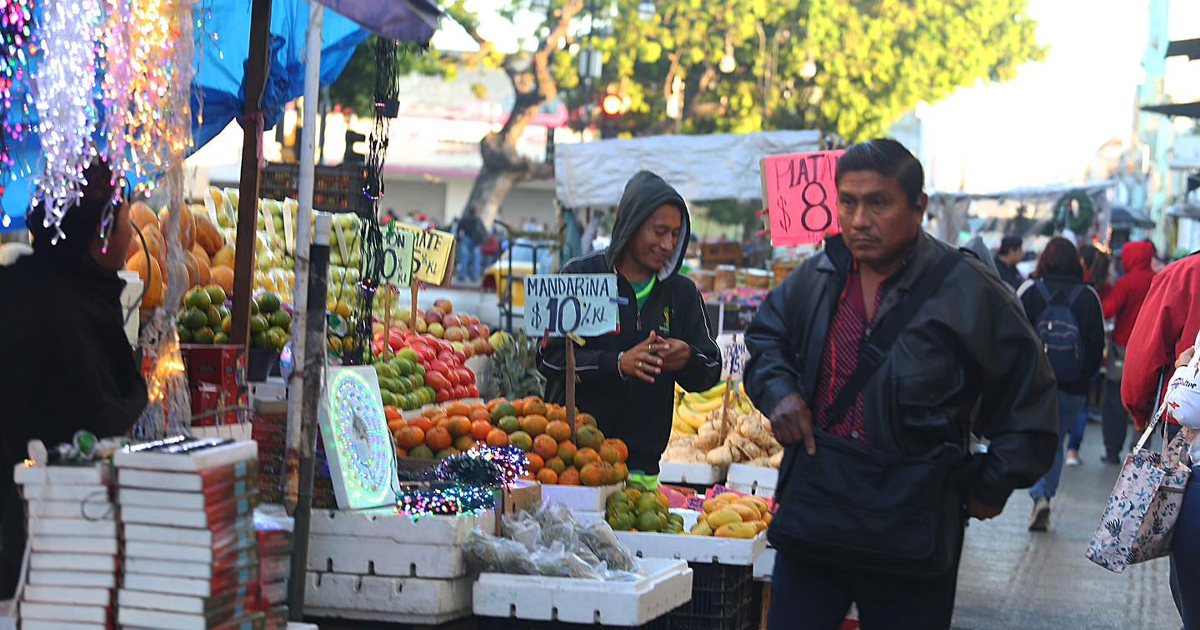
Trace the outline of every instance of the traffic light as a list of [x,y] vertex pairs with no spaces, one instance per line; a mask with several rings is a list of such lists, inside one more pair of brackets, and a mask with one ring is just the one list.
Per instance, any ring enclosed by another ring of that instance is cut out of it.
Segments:
[[618,137],[618,121],[628,107],[628,102],[626,98],[615,92],[605,92],[600,102],[600,108],[602,115],[600,123],[601,139],[609,139]]

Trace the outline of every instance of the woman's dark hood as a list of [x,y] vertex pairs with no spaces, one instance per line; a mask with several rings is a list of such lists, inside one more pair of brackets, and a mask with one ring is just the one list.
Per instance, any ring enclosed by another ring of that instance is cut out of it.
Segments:
[[658,273],[658,280],[664,280],[677,273],[681,267],[690,237],[690,219],[686,203],[681,195],[658,175],[648,171],[641,171],[632,177],[627,184],[618,208],[611,243],[605,254],[605,261],[609,269],[614,269],[621,252],[633,239],[639,229],[661,205],[672,205],[680,209],[682,216],[682,228],[674,254]]

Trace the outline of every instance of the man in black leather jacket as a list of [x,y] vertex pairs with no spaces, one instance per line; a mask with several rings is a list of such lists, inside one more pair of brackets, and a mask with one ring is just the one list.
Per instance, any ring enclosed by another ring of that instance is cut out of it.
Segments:
[[[777,438],[787,447],[777,498],[782,506],[768,534],[779,551],[774,571],[770,628],[836,629],[853,601],[866,628],[948,629],[952,614],[963,527],[968,515],[985,520],[999,514],[1012,490],[1034,484],[1053,464],[1056,434],[1056,384],[1050,365],[1012,292],[976,257],[935,240],[920,229],[928,197],[922,192],[923,170],[914,156],[894,140],[876,140],[850,147],[837,165],[838,214],[843,234],[827,238],[823,249],[795,270],[763,303],[745,338],[751,356],[745,375],[747,391],[758,408],[769,415]],[[829,411],[854,373],[867,338],[900,310],[927,270],[938,277],[925,280],[932,292],[883,353],[882,361],[838,418]],[[893,463],[917,461],[933,452],[950,465],[936,491],[917,490],[898,503],[885,504],[890,497],[871,498],[872,484],[904,472]],[[908,509],[937,492],[949,497],[930,510],[947,512],[928,522],[953,524],[928,534],[931,546],[943,546],[946,568],[917,555],[888,567],[854,559],[901,557],[887,554],[922,533],[925,515]],[[826,541],[812,522],[837,514],[847,514]],[[988,453],[966,459],[972,432],[990,441]],[[942,258],[959,256],[943,275]]]

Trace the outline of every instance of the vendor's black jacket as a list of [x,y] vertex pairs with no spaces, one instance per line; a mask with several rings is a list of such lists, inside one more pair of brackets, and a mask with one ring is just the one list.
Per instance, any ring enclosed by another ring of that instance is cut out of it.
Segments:
[[[628,469],[657,475],[659,459],[669,441],[673,412],[675,382],[687,391],[701,391],[715,386],[721,375],[721,354],[711,335],[701,295],[691,280],[679,274],[690,233],[690,222],[683,198],[657,175],[641,171],[627,185],[620,204],[610,247],[568,262],[560,273],[613,273],[620,253],[631,241],[642,224],[663,204],[676,205],[683,213],[683,226],[675,255],[659,273],[653,289],[639,313],[632,284],[618,274],[618,292],[628,303],[619,306],[619,328],[616,334],[587,338],[586,345],[575,349],[577,371],[580,382],[576,389],[577,408],[594,416],[605,436],[624,439],[629,449]],[[645,340],[653,330],[661,336],[684,340],[691,346],[692,358],[679,373],[660,375],[652,385],[636,378],[625,378],[618,372],[617,355]],[[565,345],[561,339],[552,339],[539,354],[539,369],[547,378],[546,399],[561,404],[565,402]]]
[[[876,316],[878,326],[910,291],[920,274],[947,254],[964,256],[896,339],[884,361],[862,390],[867,446],[882,457],[925,454],[946,442],[965,445],[971,431],[990,440],[988,453],[971,467],[970,493],[985,504],[1001,508],[1014,488],[1031,486],[1051,467],[1055,454],[1058,422],[1055,377],[1038,340],[1012,292],[971,253],[959,252],[922,232],[905,268],[891,279]],[[853,260],[840,235],[826,239],[826,247],[791,273],[783,284],[771,291],[745,336],[750,355],[745,374],[746,389],[756,407],[769,415],[784,396],[797,392],[812,402],[826,338]]]
[[125,315],[119,299],[124,283],[115,273],[103,271],[87,253],[46,252],[39,250],[7,267],[0,267],[0,384],[0,444],[4,453],[0,468],[0,492],[10,489],[14,464],[24,459],[28,440],[39,439],[51,446],[70,441],[77,430],[85,429],[101,437],[123,435],[131,428],[147,402],[147,390],[124,330]]
[[[1071,308],[1084,344],[1084,355],[1082,375],[1080,379],[1068,382],[1058,381],[1058,390],[1075,395],[1087,395],[1093,378],[1097,374],[1103,360],[1105,337],[1103,309],[1099,298],[1093,288],[1079,280],[1064,276],[1049,275],[1043,279],[1053,300],[1065,300],[1076,287],[1084,288]],[[1017,295],[1023,306],[1031,325],[1036,326],[1047,306],[1040,290],[1036,287],[1034,279],[1029,279],[1019,288]]]

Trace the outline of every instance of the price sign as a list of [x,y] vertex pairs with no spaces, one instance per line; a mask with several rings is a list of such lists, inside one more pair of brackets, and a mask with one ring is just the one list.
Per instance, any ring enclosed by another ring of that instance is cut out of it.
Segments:
[[717,342],[722,354],[722,380],[742,380],[749,355],[743,336],[739,334],[723,334],[718,337]]
[[616,330],[618,323],[617,283],[615,274],[582,274],[542,275],[527,275],[524,280],[525,296],[525,332],[533,338],[540,338],[548,332],[552,336],[564,336],[571,333],[586,337],[607,334]]
[[381,274],[382,279],[391,286],[398,288],[403,288],[411,286],[414,266],[414,248],[416,237],[414,232],[402,229],[396,229],[393,224],[389,224],[383,235],[383,256]]
[[451,277],[455,260],[455,239],[450,233],[434,230],[424,230],[408,225],[398,225],[396,229],[411,234],[413,241],[413,265],[412,274],[416,279],[431,285],[440,286],[448,282]]
[[839,234],[837,194],[835,181],[836,163],[844,151],[839,150],[809,153],[769,156],[762,160],[761,171],[772,244],[775,248],[818,243],[826,234]]

